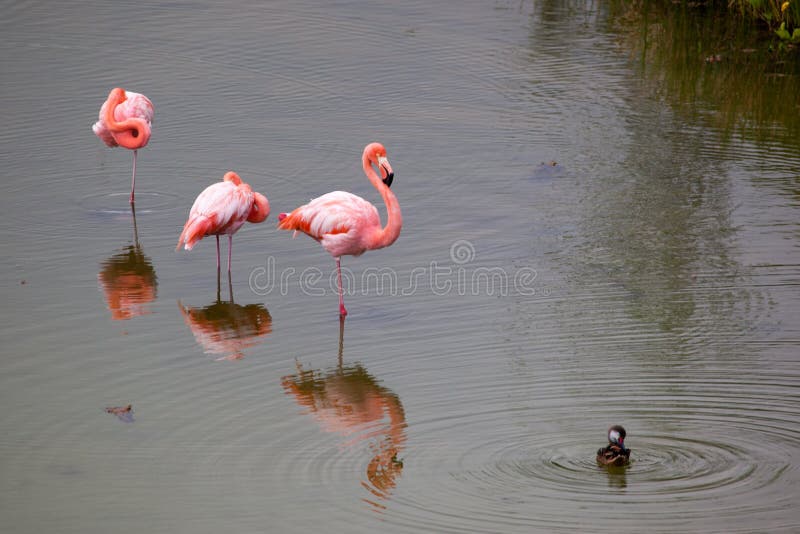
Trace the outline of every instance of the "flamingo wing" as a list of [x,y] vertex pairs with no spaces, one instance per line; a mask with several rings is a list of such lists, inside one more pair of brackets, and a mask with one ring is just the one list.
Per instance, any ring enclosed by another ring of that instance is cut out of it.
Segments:
[[343,255],[361,255],[366,249],[365,238],[371,229],[380,228],[380,220],[377,208],[359,196],[344,191],[335,191],[319,197],[287,214],[279,223],[279,229],[300,231],[318,240],[329,253],[336,257]]
[[191,209],[190,214],[206,216],[215,220],[215,227],[224,231],[229,225],[245,221],[250,212],[253,202],[253,194],[249,187],[237,186],[229,182],[219,182],[210,186],[199,195]]
[[250,212],[253,201],[253,193],[247,188],[238,187],[230,182],[218,182],[206,188],[196,199],[190,211],[189,217],[180,236],[178,247],[184,242],[188,251],[205,235],[233,234],[244,223]]
[[151,123],[153,122],[154,112],[154,107],[151,101],[145,96],[139,93],[125,91],[126,100],[119,105],[114,112],[115,118],[120,121],[130,118],[139,118]]
[[316,239],[320,239],[327,234],[336,234],[345,233],[372,224],[380,224],[378,212],[374,205],[356,195],[347,192],[335,191],[319,197],[289,213],[279,224],[280,229],[300,231]]

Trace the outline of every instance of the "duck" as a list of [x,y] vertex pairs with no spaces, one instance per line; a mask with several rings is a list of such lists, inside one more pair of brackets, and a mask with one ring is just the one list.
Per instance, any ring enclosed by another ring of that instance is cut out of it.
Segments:
[[626,436],[626,431],[621,425],[614,425],[609,428],[608,433],[608,437],[609,445],[598,450],[596,458],[598,464],[602,466],[623,466],[629,464],[631,450],[624,446],[624,440]]

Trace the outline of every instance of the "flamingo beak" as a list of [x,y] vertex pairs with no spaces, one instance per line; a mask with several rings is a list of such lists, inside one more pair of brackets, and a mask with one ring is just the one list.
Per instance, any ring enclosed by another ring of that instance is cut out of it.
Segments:
[[388,187],[392,187],[391,186],[393,180],[394,174],[393,172],[388,172],[386,177],[383,179],[383,183]]
[[390,188],[393,181],[394,174],[392,168],[385,156],[378,159],[378,165],[380,169],[383,183]]

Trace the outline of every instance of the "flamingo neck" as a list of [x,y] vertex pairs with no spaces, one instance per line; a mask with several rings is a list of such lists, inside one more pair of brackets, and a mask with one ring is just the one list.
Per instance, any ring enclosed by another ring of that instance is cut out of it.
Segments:
[[144,119],[137,117],[130,117],[118,122],[115,117],[115,112],[118,106],[128,99],[124,90],[120,88],[115,88],[110,93],[105,106],[105,111],[103,119],[106,125],[111,132],[115,141],[122,147],[135,150],[144,147],[148,142],[150,137],[151,131],[149,123]]
[[399,236],[402,226],[402,216],[398,200],[389,187],[385,185],[370,163],[366,153],[362,158],[363,170],[372,184],[378,191],[381,195],[387,208],[387,225],[381,229],[377,230],[371,240],[371,248],[381,248],[391,245]]
[[257,192],[253,192],[254,198],[253,205],[247,219],[250,223],[259,223],[265,221],[270,212],[270,208],[268,200],[265,196]]
[[232,171],[227,171],[223,178],[223,182],[224,181],[232,183],[237,186],[241,185],[243,183],[240,177],[236,172]]

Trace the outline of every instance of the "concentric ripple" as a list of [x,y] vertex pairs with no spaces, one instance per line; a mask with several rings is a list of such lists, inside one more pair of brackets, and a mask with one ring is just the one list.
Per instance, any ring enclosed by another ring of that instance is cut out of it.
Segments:
[[[131,212],[129,200],[130,192],[112,192],[110,193],[101,193],[83,197],[78,202],[81,207],[88,212],[100,215],[130,217]],[[136,191],[136,213],[141,214],[157,211],[183,209],[182,203],[176,194],[166,192],[144,191]]]
[[[720,115],[713,102],[686,102],[688,114],[675,109],[643,82],[615,34],[604,2],[314,2],[50,2],[27,0],[9,5],[3,25],[3,118],[6,283],[2,369],[0,514],[8,531],[76,533],[204,532],[493,533],[678,533],[800,532],[796,492],[800,484],[800,367],[798,360],[797,150],[794,144],[718,131],[700,116]],[[356,275],[391,272],[397,279],[345,297],[350,308],[344,350],[333,291],[318,297],[305,291],[299,274],[313,268],[329,274],[334,263],[312,240],[275,231],[276,215],[333,189],[348,190],[374,203],[385,221],[385,206],[360,169],[360,150],[372,139],[387,145],[404,217],[403,234],[393,246],[344,263]],[[214,240],[190,254],[173,251],[192,199],[231,168],[270,199],[274,214],[263,226],[247,225],[237,235],[227,301],[214,296]],[[132,154],[104,147],[89,129],[112,83],[147,93],[156,106],[153,140],[138,158],[136,220],[128,202]],[[594,462],[610,424],[624,424],[633,461],[625,468],[603,469]],[[274,260],[276,286],[258,294],[247,276]],[[134,420],[126,425],[103,408],[131,404]],[[519,272],[530,274],[536,283],[512,288]]]
[[[459,526],[467,531],[497,528],[490,525],[503,524],[502,530],[510,532],[585,529],[592,524],[592,531],[634,531],[647,525],[647,531],[669,530],[678,514],[693,522],[689,532],[719,531],[720,525],[727,525],[727,531],[751,531],[756,525],[770,522],[791,524],[791,496],[785,491],[785,481],[798,475],[793,463],[800,440],[798,433],[765,442],[760,441],[769,428],[751,429],[744,434],[735,424],[720,425],[708,439],[694,439],[690,436],[703,434],[703,426],[684,417],[685,428],[674,433],[645,432],[639,427],[653,424],[653,418],[629,420],[629,445],[632,449],[632,462],[625,468],[606,468],[596,465],[593,455],[602,442],[588,440],[585,432],[559,432],[554,420],[543,426],[553,428],[552,432],[535,431],[539,425],[526,426],[515,433],[503,433],[498,425],[493,439],[482,441],[451,455],[443,468],[429,464],[426,453],[417,459],[421,470],[431,469],[434,489],[421,495],[404,495],[398,499],[412,510],[402,510],[418,518],[426,518],[425,528],[436,530]],[[464,418],[460,425],[491,426],[499,414],[488,413]],[[431,444],[448,440],[432,429],[416,428],[411,430]],[[474,434],[486,435],[487,431],[474,428]],[[669,425],[665,418],[655,421]]]
[[[628,479],[629,495],[639,496],[652,495],[658,497],[688,492],[694,493],[694,498],[701,498],[700,492],[712,492],[727,485],[747,482],[752,491],[754,481],[747,481],[755,472],[758,466],[754,460],[748,456],[746,449],[727,444],[701,441],[681,440],[681,446],[677,448],[671,436],[638,436],[632,463],[624,469],[609,469],[600,467],[595,463],[592,452],[594,443],[554,443],[545,449],[539,447],[532,453],[516,458],[520,451],[504,451],[497,463],[505,479],[521,476],[528,485],[531,479],[540,479],[550,491],[557,490],[576,499],[592,500],[608,492],[607,478]],[[581,491],[576,494],[575,487],[580,487]]]

